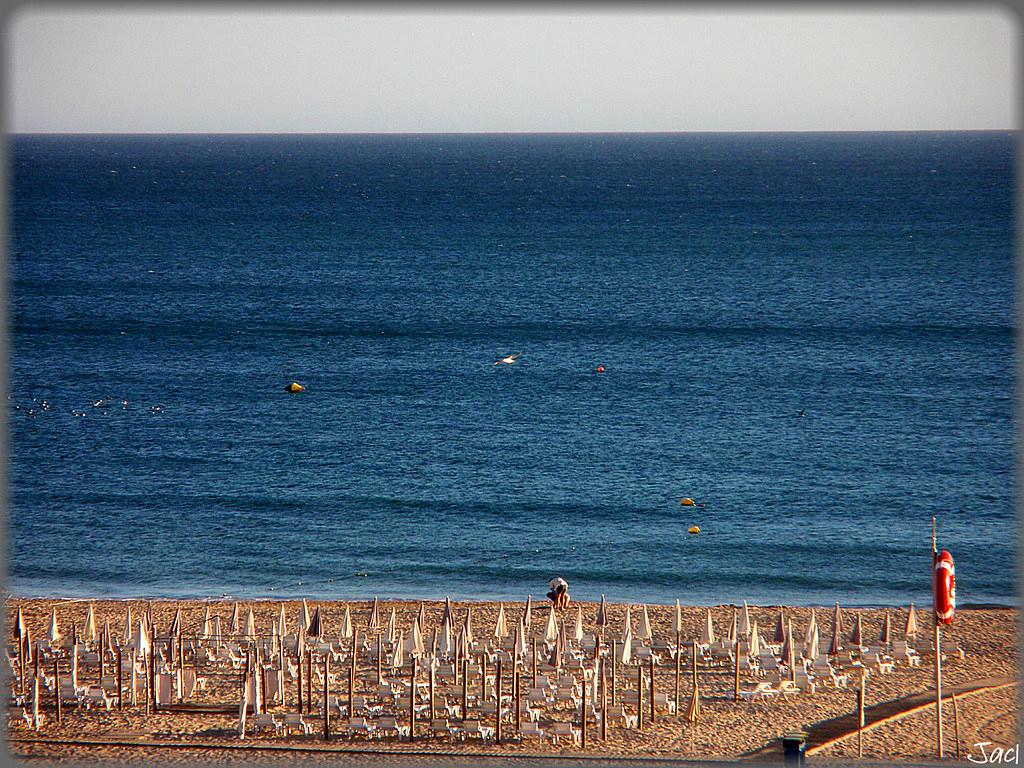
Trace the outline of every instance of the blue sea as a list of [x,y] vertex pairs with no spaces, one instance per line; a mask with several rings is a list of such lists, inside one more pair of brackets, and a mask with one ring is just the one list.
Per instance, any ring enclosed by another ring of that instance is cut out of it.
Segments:
[[959,603],[1016,603],[1014,134],[1006,132],[485,135],[21,135],[9,137],[8,589],[16,595],[133,596],[520,598],[542,596],[554,574],[568,579],[574,598],[695,603],[898,605],[930,603],[931,516],[938,518],[938,544],[956,558]]

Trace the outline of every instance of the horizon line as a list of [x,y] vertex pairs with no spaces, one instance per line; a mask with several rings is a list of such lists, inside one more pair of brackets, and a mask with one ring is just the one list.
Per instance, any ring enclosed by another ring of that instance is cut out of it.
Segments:
[[11,131],[6,134],[13,137],[18,136],[583,136],[606,135],[646,135],[655,136],[714,134],[829,134],[928,133],[1019,133],[1019,128],[897,128],[841,129],[795,129],[679,130],[675,131],[645,130],[524,131]]

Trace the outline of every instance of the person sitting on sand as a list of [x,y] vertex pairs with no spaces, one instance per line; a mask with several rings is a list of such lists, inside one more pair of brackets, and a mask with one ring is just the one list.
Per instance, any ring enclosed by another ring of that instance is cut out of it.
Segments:
[[568,608],[570,600],[567,582],[560,577],[555,577],[549,583],[550,590],[547,594],[547,597],[552,600],[555,608],[560,609]]

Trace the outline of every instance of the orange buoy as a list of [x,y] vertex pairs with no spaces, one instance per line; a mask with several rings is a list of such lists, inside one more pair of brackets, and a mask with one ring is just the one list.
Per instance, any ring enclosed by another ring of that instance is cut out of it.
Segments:
[[600,373],[604,373],[605,369],[603,365],[599,365],[596,369],[596,372]]
[[692,498],[687,497],[680,500],[680,504],[684,506],[693,506],[696,504]]
[[300,393],[305,391],[305,387],[297,382],[293,382],[286,387],[286,391],[293,393]]
[[694,525],[695,526],[692,526],[688,529],[688,533],[691,534],[696,535],[700,533],[700,529],[698,526]]

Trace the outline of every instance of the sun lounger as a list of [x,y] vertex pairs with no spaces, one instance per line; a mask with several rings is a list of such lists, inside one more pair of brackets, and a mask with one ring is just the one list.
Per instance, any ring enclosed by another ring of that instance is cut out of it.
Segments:
[[358,735],[362,735],[368,740],[371,738],[373,730],[372,726],[365,717],[362,716],[350,717],[345,728],[345,732],[351,739]]
[[574,744],[579,744],[580,738],[580,731],[570,723],[564,722],[553,722],[546,730],[547,737],[551,739],[553,744],[557,746],[561,739],[568,738],[572,740]]
[[436,718],[431,721],[429,729],[430,734],[434,736],[446,736],[450,738],[454,737],[458,731],[449,724],[447,718]]
[[111,710],[112,705],[116,697],[109,696],[104,688],[98,685],[93,685],[88,688],[84,701],[87,709],[91,709],[94,706],[101,706],[108,711]]
[[779,690],[772,687],[771,683],[766,681],[758,682],[754,689],[748,690],[740,690],[738,694],[746,701],[751,701],[757,699],[765,699],[770,698],[778,694]]
[[458,732],[460,739],[464,741],[470,738],[478,738],[482,742],[486,743],[493,735],[493,728],[481,725],[479,720],[473,719],[471,720],[466,720]]
[[372,727],[372,732],[378,740],[385,736],[399,738],[408,736],[408,726],[402,726],[397,723],[397,718],[393,716],[383,716],[378,719],[370,723]]
[[295,713],[286,713],[283,718],[282,727],[286,733],[290,733],[293,729],[299,731],[305,735],[312,734],[312,724],[307,722],[303,719],[301,714]]
[[257,732],[265,730],[272,730],[276,736],[282,729],[282,725],[272,713],[260,713],[255,716],[254,721],[254,731]]
[[528,738],[535,738],[542,739],[546,735],[537,722],[531,721],[526,721],[521,724],[520,735],[523,739]]
[[637,720],[636,716],[627,714],[623,705],[619,704],[607,707],[608,724],[628,728],[632,728],[636,726]]

